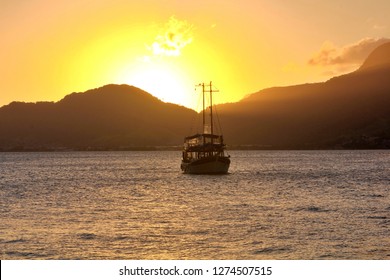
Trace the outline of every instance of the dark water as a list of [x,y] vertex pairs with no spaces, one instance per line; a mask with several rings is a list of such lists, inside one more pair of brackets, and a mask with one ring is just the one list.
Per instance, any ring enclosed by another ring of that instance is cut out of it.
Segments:
[[221,176],[180,174],[180,152],[79,152],[47,153],[0,153],[0,247],[1,259],[390,259],[390,151],[232,151],[231,174]]

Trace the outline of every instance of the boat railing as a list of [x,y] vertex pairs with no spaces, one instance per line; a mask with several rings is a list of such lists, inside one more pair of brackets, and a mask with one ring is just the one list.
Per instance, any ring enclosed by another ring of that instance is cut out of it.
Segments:
[[222,145],[223,143],[223,138],[221,135],[205,134],[199,134],[195,135],[188,137],[185,138],[185,144],[184,142],[185,147],[190,147],[208,145],[210,144],[215,145]]

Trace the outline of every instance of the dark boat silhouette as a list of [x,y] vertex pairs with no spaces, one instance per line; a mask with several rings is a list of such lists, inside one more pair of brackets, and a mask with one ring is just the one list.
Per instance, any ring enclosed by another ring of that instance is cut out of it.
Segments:
[[[184,146],[182,156],[181,170],[185,173],[192,174],[227,174],[230,164],[230,156],[225,153],[226,146],[224,143],[222,135],[214,134],[213,113],[212,96],[213,90],[211,81],[209,85],[201,84],[203,97],[203,133],[192,135],[184,138]],[[210,93],[210,121],[209,126],[206,121],[205,108],[205,93]],[[210,89],[206,89],[207,86]]]

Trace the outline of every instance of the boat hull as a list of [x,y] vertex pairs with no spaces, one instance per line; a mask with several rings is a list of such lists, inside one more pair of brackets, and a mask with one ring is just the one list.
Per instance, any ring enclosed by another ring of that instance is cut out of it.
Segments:
[[230,159],[227,157],[212,157],[210,158],[203,158],[189,162],[182,162],[181,167],[182,171],[187,174],[224,174],[228,173],[228,171],[230,164]]

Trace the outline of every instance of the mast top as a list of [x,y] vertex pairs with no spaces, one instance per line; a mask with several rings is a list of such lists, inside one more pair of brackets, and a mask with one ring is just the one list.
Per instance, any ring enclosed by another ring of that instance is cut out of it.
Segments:
[[[202,86],[203,104],[203,111],[202,109],[203,115],[203,133],[209,133],[213,134],[213,113],[212,94],[214,92],[219,92],[218,88],[213,90],[212,83],[212,82],[211,80],[207,86],[205,83],[201,83],[196,86]],[[205,113],[205,93],[210,93],[210,132],[207,132],[206,127],[207,127]],[[206,88],[208,85],[208,89]]]

